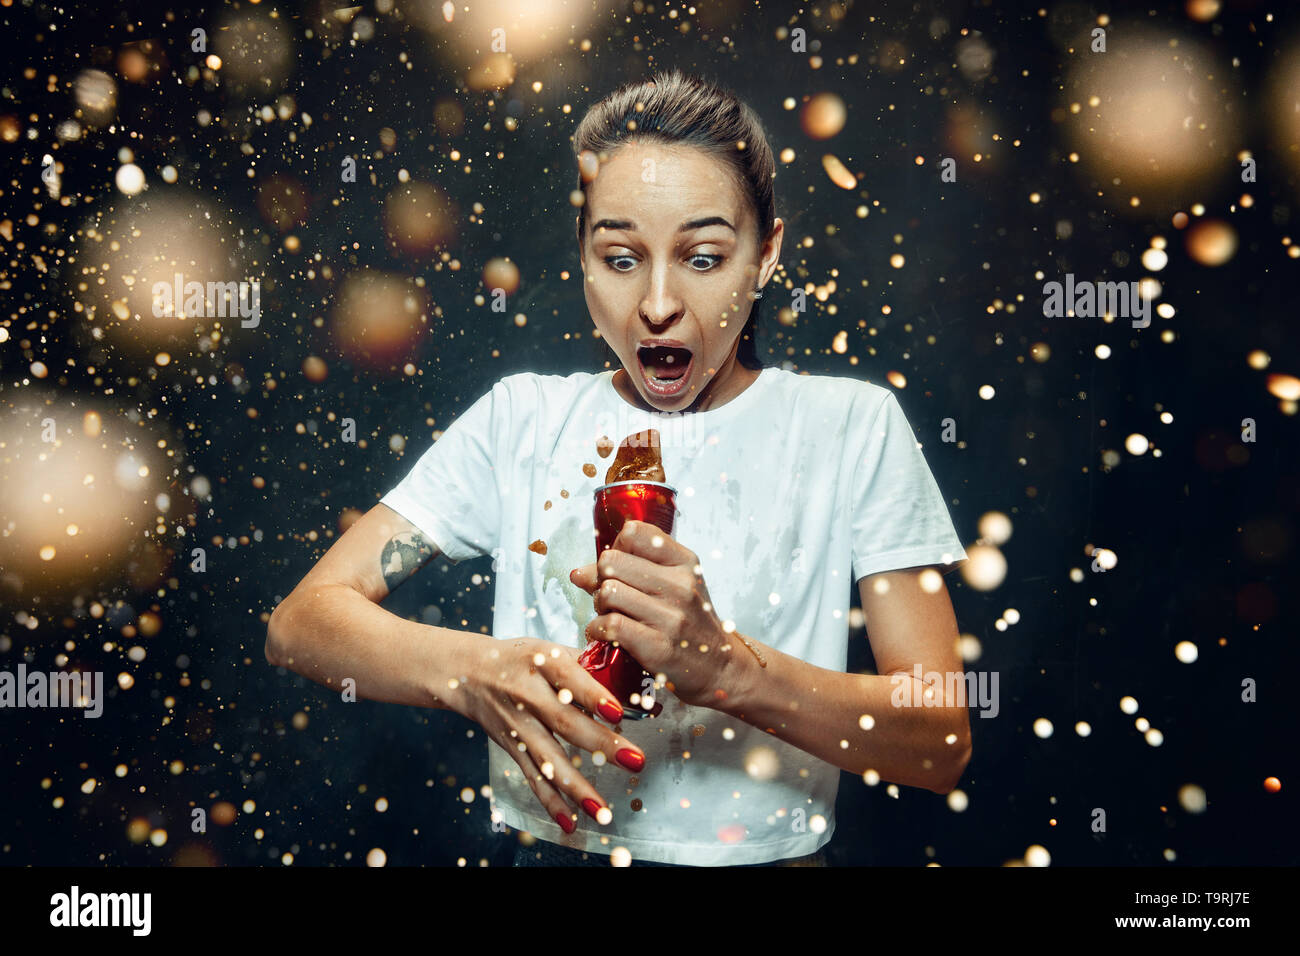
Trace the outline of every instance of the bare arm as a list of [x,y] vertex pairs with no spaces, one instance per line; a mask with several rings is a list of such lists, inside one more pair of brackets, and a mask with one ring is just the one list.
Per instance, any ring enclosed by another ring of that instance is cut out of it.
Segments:
[[379,503],[347,530],[273,612],[269,622],[265,652],[269,662],[337,690],[345,678],[353,678],[358,698],[424,707],[452,709],[436,694],[449,680],[468,671],[469,657],[489,638],[460,630],[426,625],[406,620],[379,606],[379,602],[440,552],[418,529],[386,506]]
[[[668,689],[688,704],[709,707],[735,717],[848,772],[862,774],[871,769],[885,779],[942,793],[950,792],[961,777],[971,752],[969,721],[956,644],[958,635],[954,613],[941,577],[932,588],[925,567],[866,576],[859,583],[869,636],[880,675],[857,675],[826,669],[782,653],[726,626],[715,611],[696,554],[649,523],[629,519],[597,562],[572,570],[570,581],[592,594],[597,616],[587,627],[588,638],[619,642],[652,673],[665,673]],[[919,680],[911,674],[916,665],[922,670]]]
[[920,585],[920,568],[866,576],[858,582],[878,675],[847,674],[818,667],[769,647],[745,634],[766,662],[766,668],[739,641],[729,662],[735,671],[726,699],[713,706],[845,770],[859,775],[872,768],[885,780],[947,794],[956,786],[972,754],[966,699],[946,699],[944,681],[929,686],[913,677],[914,664],[920,663],[923,676],[961,674],[961,662],[956,650],[958,634],[950,600],[941,580],[937,591],[929,592]]
[[337,690],[348,677],[355,681],[357,698],[452,710],[476,722],[516,762],[539,801],[567,834],[576,828],[576,805],[602,825],[613,819],[607,802],[575,767],[556,737],[589,751],[601,753],[635,773],[644,766],[645,754],[628,740],[589,716],[596,712],[615,725],[623,714],[604,688],[578,664],[578,649],[532,638],[509,640],[407,621],[378,606],[378,602],[438,554],[437,547],[397,513],[379,503],[344,533],[270,616],[265,653],[269,662]]

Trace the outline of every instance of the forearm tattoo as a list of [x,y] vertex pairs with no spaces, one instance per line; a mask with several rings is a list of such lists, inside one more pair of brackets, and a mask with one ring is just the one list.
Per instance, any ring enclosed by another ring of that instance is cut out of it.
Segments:
[[433,557],[436,549],[418,532],[404,532],[396,535],[386,543],[381,556],[381,567],[386,585],[390,593]]

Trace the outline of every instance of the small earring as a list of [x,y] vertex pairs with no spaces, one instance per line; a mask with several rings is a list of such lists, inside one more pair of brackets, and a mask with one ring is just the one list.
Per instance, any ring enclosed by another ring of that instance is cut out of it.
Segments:
[[761,299],[763,296],[763,292],[760,290],[755,290],[753,294],[755,299]]

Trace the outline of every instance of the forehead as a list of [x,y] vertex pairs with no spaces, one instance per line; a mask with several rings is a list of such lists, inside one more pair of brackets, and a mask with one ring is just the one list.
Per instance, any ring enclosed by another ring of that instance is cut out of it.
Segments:
[[750,217],[749,205],[731,166],[724,160],[700,148],[650,142],[632,142],[619,147],[601,164],[595,181],[587,190],[587,221],[603,218],[632,219],[641,230],[664,223],[675,229],[680,221],[690,216],[712,213],[723,215],[736,224]]

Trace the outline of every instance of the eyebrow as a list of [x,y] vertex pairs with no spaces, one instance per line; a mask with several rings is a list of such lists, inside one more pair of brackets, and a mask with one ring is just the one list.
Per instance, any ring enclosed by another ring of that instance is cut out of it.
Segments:
[[[690,231],[712,225],[719,225],[724,226],[736,232],[735,227],[727,220],[720,216],[711,216],[684,222],[677,229],[678,233]],[[636,231],[636,226],[631,220],[600,219],[591,226],[593,232],[603,228],[611,230]]]

